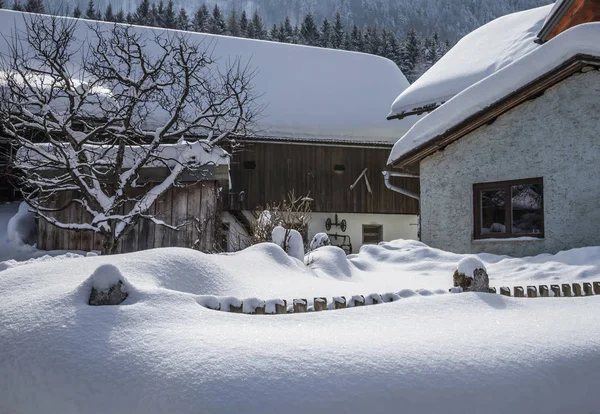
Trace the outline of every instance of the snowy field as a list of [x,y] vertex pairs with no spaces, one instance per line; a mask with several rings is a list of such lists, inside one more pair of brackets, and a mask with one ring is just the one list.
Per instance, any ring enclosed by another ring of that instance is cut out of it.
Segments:
[[[446,294],[461,256],[436,250],[414,241],[397,241],[362,248],[359,254],[347,257],[337,248],[327,246],[306,257],[309,266],[288,256],[275,244],[262,244],[234,254],[207,255],[188,249],[169,248],[108,257],[85,257],[73,254],[0,263],[0,405],[0,413],[270,413],[343,412],[468,413],[597,412],[596,389],[600,379],[600,297],[522,299],[475,293]],[[488,270],[492,287],[562,282],[600,281],[600,248],[593,247],[524,259],[479,255]],[[396,302],[327,312],[265,316],[214,312],[199,305],[205,295],[286,299],[362,294],[396,292],[403,298]],[[114,264],[124,276],[129,296],[122,306],[88,307],[91,274],[102,264]]]

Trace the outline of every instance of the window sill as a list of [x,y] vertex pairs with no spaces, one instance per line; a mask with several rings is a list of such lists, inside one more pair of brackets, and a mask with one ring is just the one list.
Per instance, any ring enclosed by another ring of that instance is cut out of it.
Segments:
[[543,241],[546,239],[544,238],[535,237],[527,236],[522,236],[524,237],[501,238],[495,238],[473,239],[472,242],[475,243],[480,243],[491,242],[495,243],[502,242],[526,242]]

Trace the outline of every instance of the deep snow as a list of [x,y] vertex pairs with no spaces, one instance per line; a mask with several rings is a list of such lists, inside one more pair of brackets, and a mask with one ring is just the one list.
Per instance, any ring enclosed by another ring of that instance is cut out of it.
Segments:
[[[189,249],[167,248],[122,255],[85,257],[74,254],[1,264],[0,287],[0,413],[164,413],[251,413],[331,411],[346,412],[470,413],[593,412],[596,406],[595,389],[600,377],[600,310],[600,297],[520,299],[477,293],[448,294],[453,273],[461,259],[478,257],[488,270],[491,286],[600,280],[600,246],[520,259],[489,255],[463,256],[432,249],[417,241],[398,241],[363,247],[359,254],[346,257],[340,249],[326,245],[306,256],[309,268],[274,244],[257,245],[235,254],[208,255]],[[294,299],[329,298],[345,295],[350,307],[363,296],[367,305],[379,298],[396,302],[334,311],[268,316],[255,316],[214,311],[219,302],[249,308],[266,304],[268,311],[285,298],[290,306]],[[123,279],[129,296],[121,306],[95,307],[86,305],[92,285],[105,286]]]

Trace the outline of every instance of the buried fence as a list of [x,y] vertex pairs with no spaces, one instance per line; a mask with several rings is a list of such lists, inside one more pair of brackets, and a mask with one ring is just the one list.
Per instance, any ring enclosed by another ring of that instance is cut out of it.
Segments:
[[[287,300],[280,299],[264,301],[256,298],[241,300],[234,298],[205,297],[198,300],[201,305],[213,310],[235,313],[255,314],[266,315],[297,313],[315,312],[381,304],[401,300],[401,295],[394,293],[385,294],[355,295],[347,299],[343,296],[333,297],[331,301],[324,297],[315,297],[312,306],[306,298],[293,300],[288,304]],[[489,288],[488,293],[518,298],[569,297],[576,297],[600,295],[600,282],[586,282],[582,284],[577,283],[544,285],[535,286],[531,285],[525,287],[519,286],[513,287],[512,292],[510,287]],[[427,296],[433,293],[428,291],[424,294],[417,291],[415,295]],[[460,289],[452,288],[450,293],[462,293]]]

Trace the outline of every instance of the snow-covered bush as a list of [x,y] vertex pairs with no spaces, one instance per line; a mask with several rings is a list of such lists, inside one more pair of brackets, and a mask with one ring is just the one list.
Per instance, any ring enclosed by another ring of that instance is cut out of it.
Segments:
[[324,246],[328,246],[332,244],[331,243],[329,237],[326,233],[317,233],[312,239],[309,246],[309,250],[312,251]]
[[8,241],[17,245],[25,245],[23,244],[33,245],[36,243],[37,235],[37,228],[35,220],[35,215],[29,211],[30,207],[26,202],[22,202],[19,206],[17,213],[10,219],[7,225],[7,233]]
[[283,249],[290,256],[302,261],[304,260],[304,246],[302,237],[298,231],[291,229],[286,229],[281,226],[276,226],[272,232],[272,241]]
[[454,283],[454,287],[459,287],[466,292],[470,291],[477,292],[489,292],[489,279],[486,268],[482,262],[475,257],[470,256],[461,259],[453,276]]

